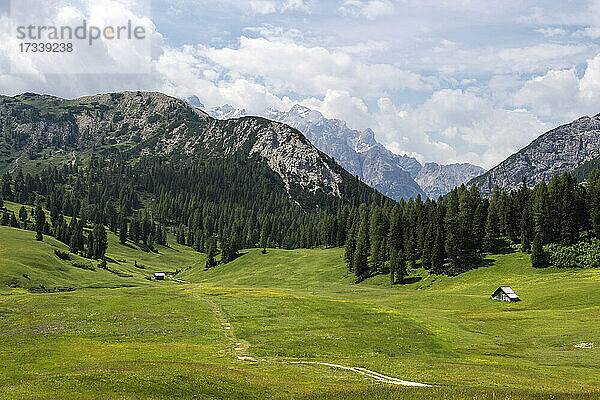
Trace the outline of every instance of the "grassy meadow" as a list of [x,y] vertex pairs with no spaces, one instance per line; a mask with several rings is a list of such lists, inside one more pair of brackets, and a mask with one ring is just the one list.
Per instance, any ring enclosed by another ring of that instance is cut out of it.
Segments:
[[[66,246],[45,235],[44,242],[35,242],[35,233],[0,226],[0,398],[22,398],[143,399],[147,398],[256,399],[360,399],[600,399],[600,270],[532,269],[528,256],[517,251],[488,257],[486,266],[455,277],[435,276],[417,268],[404,283],[390,288],[388,276],[376,276],[356,286],[343,263],[343,249],[281,250],[246,249],[234,262],[204,271],[205,256],[181,245],[158,246],[158,253],[145,253],[132,243],[122,245],[109,233],[108,265],[111,271],[75,268],[72,263],[98,264],[76,256],[70,261],[59,260],[53,250],[68,251]],[[365,368],[391,377],[434,385],[426,388],[385,384],[353,371],[317,364],[293,364],[298,361],[319,362]],[[511,285],[524,301],[512,304],[490,300],[490,295],[500,285]],[[174,278],[160,283],[147,279],[155,272],[177,272]]]

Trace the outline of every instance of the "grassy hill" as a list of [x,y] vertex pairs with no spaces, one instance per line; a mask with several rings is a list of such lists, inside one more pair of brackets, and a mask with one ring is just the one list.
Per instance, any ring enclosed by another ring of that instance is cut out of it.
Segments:
[[[342,249],[284,250],[246,250],[234,262],[204,271],[204,256],[182,246],[158,247],[158,253],[144,253],[135,244],[122,245],[109,233],[108,267],[115,273],[102,270],[88,271],[72,266],[72,262],[94,263],[74,256],[72,261],[60,261],[53,250],[67,248],[50,237],[36,243],[35,233],[0,227],[0,249],[0,398],[224,398],[379,399],[464,398],[600,398],[600,332],[597,325],[600,312],[600,270],[532,269],[527,256],[517,251],[488,257],[487,266],[455,277],[429,276],[425,270],[415,270],[405,284],[390,287],[387,276],[376,276],[356,286],[344,267]],[[328,363],[365,368],[391,377],[436,385],[431,388],[413,388],[381,383],[353,371],[316,364],[292,364],[299,361]],[[500,285],[511,285],[524,301],[512,304],[490,300],[491,293]],[[172,280],[157,282],[145,279],[154,272],[183,270]],[[31,293],[41,286],[55,293]],[[147,268],[134,268],[134,261]]]

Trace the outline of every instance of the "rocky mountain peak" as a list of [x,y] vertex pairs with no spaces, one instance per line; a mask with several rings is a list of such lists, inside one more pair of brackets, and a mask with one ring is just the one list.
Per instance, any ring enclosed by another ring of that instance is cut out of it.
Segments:
[[529,145],[511,156],[497,166],[486,173],[474,179],[470,183],[478,185],[483,193],[491,193],[495,185],[508,190],[518,188],[524,177],[530,187],[544,181],[548,181],[555,175],[574,170],[579,166],[600,156],[600,114],[593,117],[584,116],[570,123],[558,127],[540,136]]
[[[427,178],[427,190],[423,190],[415,180],[424,168],[414,157],[395,154],[378,142],[372,129],[359,130],[351,129],[344,120],[326,118],[318,111],[296,104],[287,112],[269,108],[260,114],[266,118],[286,124],[299,130],[320,150],[332,157],[349,172],[386,195],[397,200],[402,198],[407,199],[419,195],[437,198],[440,192],[457,186],[480,174],[483,169],[467,164],[435,171],[434,176]],[[226,105],[211,110],[211,115],[217,119],[237,118],[246,114],[245,110],[237,109]],[[422,180],[430,170],[426,168],[421,175]]]

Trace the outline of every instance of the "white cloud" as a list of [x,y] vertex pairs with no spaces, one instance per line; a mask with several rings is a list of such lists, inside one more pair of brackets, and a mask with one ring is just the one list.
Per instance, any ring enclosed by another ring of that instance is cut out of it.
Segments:
[[600,55],[588,60],[584,75],[579,78],[575,69],[557,70],[550,70],[544,75],[535,77],[524,83],[521,89],[516,92],[513,100],[515,105],[527,108],[538,115],[552,120],[565,122],[587,114],[594,115],[600,112]]
[[509,47],[503,48],[491,47],[471,48],[443,47],[437,46],[433,52],[428,52],[420,61],[420,66],[433,65],[440,73],[450,76],[466,72],[473,73],[505,74],[510,73],[524,74],[541,72],[553,69],[568,68],[579,61],[583,61],[597,50],[595,47],[585,44],[543,43],[525,47]]
[[595,40],[596,39],[600,38],[600,27],[586,27],[586,28],[575,31],[573,34],[574,37],[585,37],[590,38]]
[[539,33],[546,37],[553,37],[565,35],[567,33],[564,29],[560,28],[540,28],[535,31]]
[[242,77],[264,81],[267,87],[276,92],[292,92],[301,95],[317,95],[324,96],[327,90],[344,90],[362,96],[373,96],[383,93],[387,90],[396,90],[408,88],[416,90],[424,90],[428,87],[418,74],[403,70],[389,64],[372,64],[359,61],[348,54],[340,51],[330,50],[323,47],[309,47],[287,41],[269,40],[262,38],[255,39],[241,36],[239,48],[213,48],[198,46],[198,52],[207,60],[228,70],[228,75],[232,78]]
[[394,11],[394,6],[390,1],[386,0],[345,0],[338,9],[339,13],[344,16],[357,17],[363,17],[370,20],[376,19],[380,17],[392,14]]
[[312,0],[234,0],[220,0],[218,2],[229,3],[250,14],[259,15],[266,15],[278,13],[282,14],[288,12],[293,12],[310,13],[311,11]]
[[[468,43],[468,38],[452,35],[436,37],[425,23],[416,41],[409,25],[406,38],[400,35],[391,40],[390,30],[375,31],[372,27],[390,19],[381,18],[398,10],[400,1],[350,0],[339,3],[330,10],[346,25],[357,26],[355,37],[348,37],[334,25],[328,27],[329,36],[306,29],[313,2],[297,0],[219,0],[241,13],[251,27],[236,26],[243,35],[234,44],[229,37],[218,43],[171,47],[163,43],[151,20],[147,20],[157,37],[151,73],[136,75],[45,75],[34,62],[23,59],[19,67],[30,75],[9,75],[0,73],[0,91],[9,94],[26,91],[44,92],[69,97],[118,90],[159,90],[178,97],[197,95],[209,107],[228,103],[257,115],[268,107],[286,110],[297,102],[318,110],[328,117],[346,120],[351,127],[358,129],[372,128],[380,141],[395,152],[415,156],[421,161],[453,162],[466,160],[490,168],[549,128],[584,114],[600,113],[600,58],[597,46],[589,41],[595,34],[591,24],[556,28],[561,22],[536,27],[539,34],[533,42],[523,42],[521,47],[509,47],[505,42],[493,46]],[[433,9],[496,18],[495,13],[473,1],[430,1],[402,0],[402,6],[418,7],[424,4]],[[83,66],[110,60],[116,67],[129,65],[139,59],[125,48],[80,60]],[[93,11],[97,21],[109,20],[112,13],[128,13],[127,7]],[[0,61],[6,60],[8,37],[0,37]],[[77,10],[64,9],[65,18],[78,19]],[[286,12],[294,17],[294,25],[282,23]],[[587,61],[587,67],[582,75],[578,66]],[[186,9],[178,3],[178,8],[184,16]],[[338,14],[357,19],[349,21]],[[517,3],[506,0],[511,8]],[[0,20],[0,25],[7,25],[6,19]]]
[[262,0],[253,0],[248,3],[253,13],[262,15],[274,13],[277,11],[277,7],[274,1]]

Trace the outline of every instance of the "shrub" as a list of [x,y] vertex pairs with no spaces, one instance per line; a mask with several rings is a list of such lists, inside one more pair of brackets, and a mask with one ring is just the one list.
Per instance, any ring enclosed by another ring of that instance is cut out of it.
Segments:
[[73,266],[77,268],[79,268],[85,270],[94,271],[96,270],[94,266],[89,265],[81,263],[72,263]]
[[593,238],[588,241],[579,242],[571,246],[562,246],[554,244],[547,246],[547,251],[549,255],[549,261],[551,265],[561,268],[583,267],[584,268],[596,268],[600,267],[600,239]]
[[60,259],[69,261],[71,260],[71,256],[68,252],[64,252],[59,250],[54,250],[55,255]]

